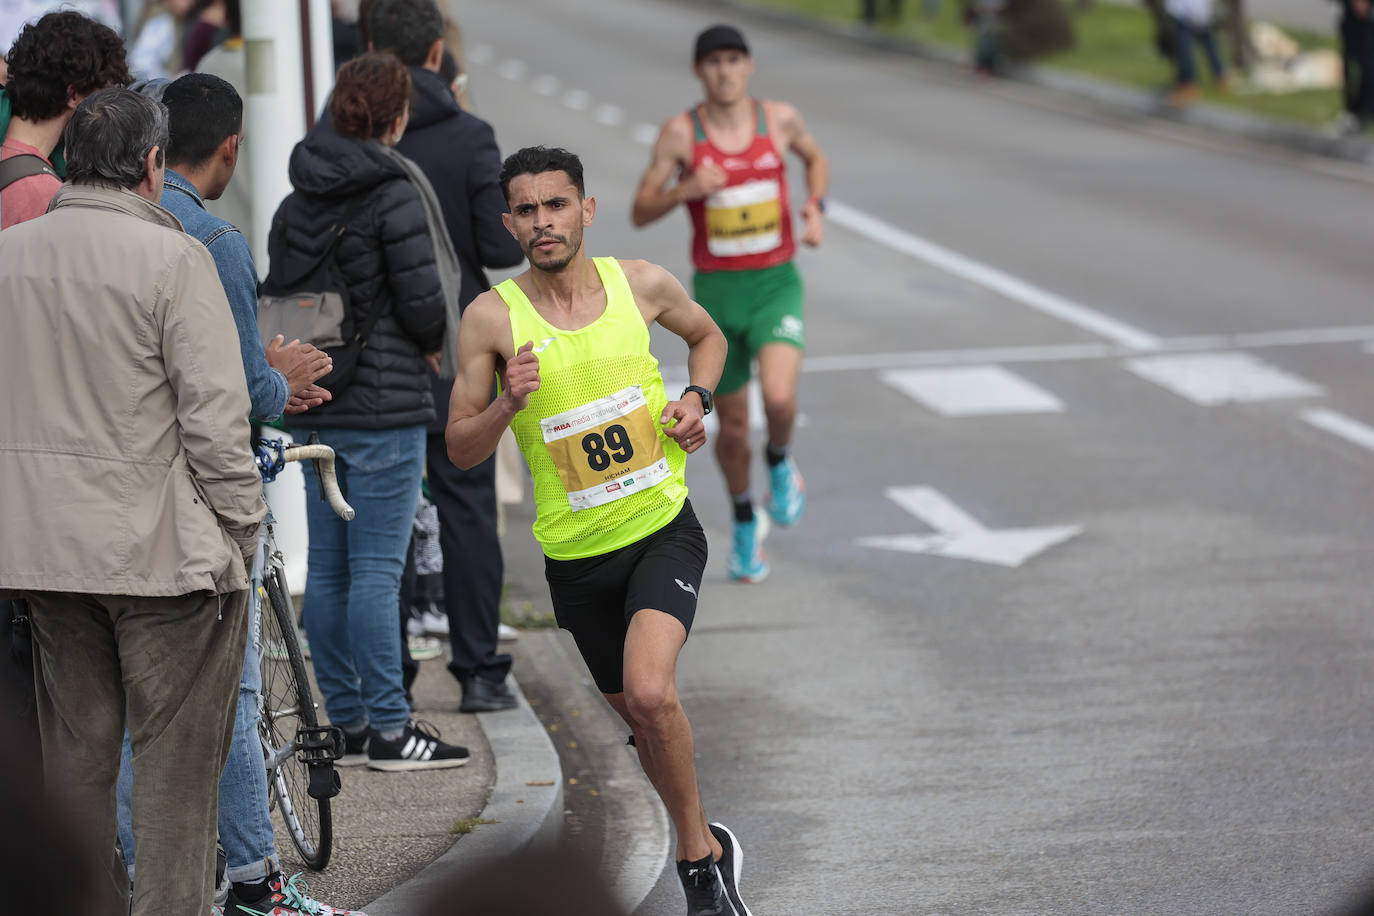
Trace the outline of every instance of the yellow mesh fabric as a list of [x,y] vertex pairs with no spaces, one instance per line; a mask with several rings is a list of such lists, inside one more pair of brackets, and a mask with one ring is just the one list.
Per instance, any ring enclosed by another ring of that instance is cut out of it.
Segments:
[[606,553],[635,542],[659,529],[677,515],[686,499],[685,452],[659,428],[658,435],[672,475],[661,483],[600,506],[572,511],[566,490],[544,442],[540,422],[633,385],[641,386],[655,424],[668,400],[657,361],[649,349],[650,333],[635,303],[621,267],[614,258],[594,258],[594,262],[607,293],[607,308],[601,317],[577,331],[558,329],[542,319],[512,279],[495,287],[509,308],[515,349],[532,340],[539,349],[540,388],[530,396],[529,404],[510,424],[532,473],[537,515],[532,531],[548,556],[557,559],[574,559]]

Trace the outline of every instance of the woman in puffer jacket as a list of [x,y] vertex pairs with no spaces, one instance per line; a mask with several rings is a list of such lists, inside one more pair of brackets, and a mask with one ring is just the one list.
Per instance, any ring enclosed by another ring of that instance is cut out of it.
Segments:
[[459,766],[467,761],[467,750],[440,742],[436,733],[412,722],[402,683],[398,595],[424,465],[426,427],[435,414],[425,362],[441,351],[446,322],[445,299],[421,196],[391,149],[405,131],[411,85],[406,68],[391,56],[367,54],[339,69],[328,117],[292,150],[289,173],[293,189],[274,217],[268,244],[273,276],[299,277],[337,241],[332,257],[355,319],[369,314],[373,323],[351,379],[330,388],[333,399],[291,419],[293,438],[303,442],[312,432],[335,449],[340,483],[357,516],[343,523],[319,497],[319,482],[311,467],[305,466],[309,546],[304,618],[316,674],[330,722],[345,730],[348,755],[340,762],[393,770]]

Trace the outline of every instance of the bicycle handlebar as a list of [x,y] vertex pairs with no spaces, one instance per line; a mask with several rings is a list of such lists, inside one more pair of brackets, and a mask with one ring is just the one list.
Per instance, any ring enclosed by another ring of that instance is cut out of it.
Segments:
[[331,446],[320,444],[290,445],[284,449],[283,458],[286,461],[315,460],[319,462],[320,479],[324,493],[331,507],[339,517],[346,521],[352,520],[355,514],[354,510],[345,500],[338,485],[334,464],[335,453]]

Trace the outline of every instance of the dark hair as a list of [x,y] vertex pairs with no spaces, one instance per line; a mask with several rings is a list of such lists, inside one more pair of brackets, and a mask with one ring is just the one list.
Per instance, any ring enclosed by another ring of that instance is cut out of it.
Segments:
[[169,123],[168,164],[202,165],[213,156],[227,137],[238,134],[242,127],[243,101],[231,84],[213,74],[191,73],[177,79],[167,86],[162,95],[162,101],[168,110]]
[[375,50],[392,52],[407,66],[419,66],[424,63],[434,42],[442,38],[444,29],[443,18],[434,0],[379,0],[368,15],[367,30],[368,38]]
[[6,93],[11,102],[13,116],[34,121],[45,121],[61,115],[67,107],[69,89],[82,96],[112,86],[124,86],[133,81],[127,67],[123,41],[112,29],[77,12],[68,10],[50,13],[23,28],[6,55],[9,71]]
[[123,88],[108,88],[93,93],[78,105],[64,132],[68,180],[77,184],[91,184],[130,189],[138,185],[145,177],[145,160],[153,147],[159,147],[158,164],[162,165],[168,140],[168,115],[164,105],[142,94]]
[[405,111],[411,93],[411,78],[404,65],[390,54],[368,53],[348,62],[339,69],[328,110],[339,134],[365,139],[376,139],[382,136],[393,121]]
[[581,198],[585,196],[583,166],[578,156],[563,148],[549,148],[542,146],[521,148],[505,159],[499,177],[500,186],[508,205],[510,184],[515,177],[526,174],[532,175],[555,171],[565,171]]
[[241,37],[243,29],[242,22],[242,9],[241,0],[226,0],[225,7],[225,29],[228,37]]
[[446,48],[443,53],[440,65],[439,72],[440,77],[444,80],[445,85],[451,85],[461,73],[456,58],[451,51]]

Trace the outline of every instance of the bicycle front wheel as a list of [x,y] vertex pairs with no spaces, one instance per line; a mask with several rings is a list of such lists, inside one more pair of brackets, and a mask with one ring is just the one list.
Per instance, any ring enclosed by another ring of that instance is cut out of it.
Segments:
[[332,817],[330,800],[312,798],[308,793],[310,771],[295,750],[299,729],[315,729],[319,723],[291,604],[280,568],[272,566],[264,577],[267,604],[262,613],[262,641],[267,648],[262,665],[262,711],[259,730],[267,763],[270,797],[280,812],[294,844],[307,868],[318,871],[327,867],[332,851]]

